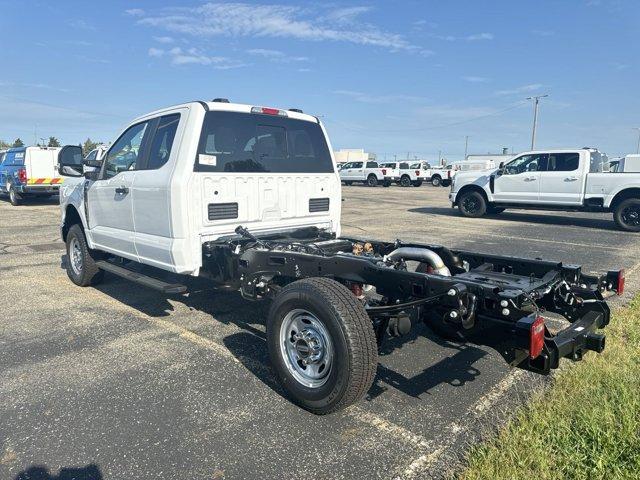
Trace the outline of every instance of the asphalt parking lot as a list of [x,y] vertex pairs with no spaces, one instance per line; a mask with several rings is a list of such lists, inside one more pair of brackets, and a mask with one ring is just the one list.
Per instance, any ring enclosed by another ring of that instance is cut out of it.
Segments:
[[[376,379],[366,399],[348,410],[328,417],[316,417],[294,406],[283,395],[269,369],[264,338],[264,305],[245,302],[236,293],[201,290],[169,298],[109,275],[99,287],[82,289],[71,284],[61,266],[64,252],[58,231],[58,208],[55,200],[12,207],[4,198],[0,202],[0,399],[0,478],[12,479],[30,467],[41,466],[56,475],[64,467],[99,469],[104,479],[188,478],[193,479],[290,478],[438,478],[448,473],[480,435],[545,381],[540,377],[508,368],[499,355],[489,349],[448,343],[420,327],[410,338],[384,346]],[[513,212],[482,219],[463,219],[447,204],[448,189],[425,186],[417,188],[343,187],[343,232],[350,235],[440,243],[455,248],[581,263],[589,270],[628,269],[627,294],[616,302],[625,301],[639,288],[640,235],[617,231],[609,214]]]

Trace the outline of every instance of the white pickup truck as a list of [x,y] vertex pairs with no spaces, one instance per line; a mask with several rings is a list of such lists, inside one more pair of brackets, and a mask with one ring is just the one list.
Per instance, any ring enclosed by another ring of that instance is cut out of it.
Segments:
[[[434,244],[341,237],[341,184],[325,129],[316,117],[294,110],[236,104],[220,99],[210,102],[192,102],[152,112],[130,122],[108,150],[98,170],[82,173],[81,155],[66,155],[60,161],[60,173],[67,175],[60,192],[61,234],[66,246],[65,268],[72,283],[85,287],[102,281],[105,271],[170,296],[187,293],[188,278],[197,276],[210,282],[211,286],[238,291],[246,300],[271,300],[264,338],[274,375],[292,400],[313,413],[324,414],[339,410],[361,399],[371,387],[377,370],[377,352],[386,337],[407,335],[416,321],[423,321],[445,336],[496,347],[509,364],[546,375],[565,358],[578,360],[588,351],[602,352],[606,338],[596,330],[606,326],[611,315],[602,294],[624,291],[624,270],[588,276],[575,265],[454,250]],[[556,336],[547,329],[539,306],[566,317],[572,325]]]
[[607,157],[595,149],[586,148],[571,150],[556,150],[524,152],[499,168],[482,172],[458,172],[453,181],[449,197],[453,207],[457,206],[463,215],[469,217],[480,217],[487,213],[497,214],[509,208],[573,211],[612,212],[615,223],[623,230],[640,232],[640,173],[624,173],[602,172],[603,166],[607,164]]
[[343,164],[339,170],[339,175],[342,182],[346,185],[352,185],[354,182],[359,183],[363,183],[371,187],[376,187],[379,183],[386,187],[390,186],[392,180],[384,178],[387,176],[387,172],[375,161],[355,161]]
[[417,187],[421,186],[425,178],[424,171],[421,164],[417,163],[401,162],[386,162],[379,165],[384,169],[389,169],[385,172],[385,179],[389,179],[404,187],[414,186]]

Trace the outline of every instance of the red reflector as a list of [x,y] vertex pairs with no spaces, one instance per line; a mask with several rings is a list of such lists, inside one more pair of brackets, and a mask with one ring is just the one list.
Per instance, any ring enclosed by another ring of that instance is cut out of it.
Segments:
[[538,316],[531,326],[530,331],[530,336],[529,357],[533,359],[537,358],[541,353],[544,345],[544,340],[545,326],[543,317]]
[[415,171],[416,176],[419,176],[420,175],[420,171],[418,170]]
[[447,173],[448,178],[450,179],[451,177],[451,173],[450,169]]
[[22,168],[17,171],[19,181],[22,183],[26,183],[27,181],[27,174],[25,169],[23,168]]
[[385,175],[386,175],[387,170],[384,168],[382,170],[382,174]]
[[625,270],[621,269],[618,274],[617,289],[616,291],[617,295],[621,295],[624,293],[625,283]]

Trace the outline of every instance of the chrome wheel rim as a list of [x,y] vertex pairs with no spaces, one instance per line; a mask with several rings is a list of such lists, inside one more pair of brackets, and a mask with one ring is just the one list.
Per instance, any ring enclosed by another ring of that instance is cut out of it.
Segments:
[[312,313],[303,309],[295,309],[288,313],[283,320],[279,335],[281,355],[287,369],[297,382],[308,388],[319,388],[327,382],[332,366],[334,354],[333,346],[329,335],[323,323]]
[[79,240],[75,237],[71,239],[69,250],[69,259],[72,269],[76,275],[81,275],[82,271],[82,251]]

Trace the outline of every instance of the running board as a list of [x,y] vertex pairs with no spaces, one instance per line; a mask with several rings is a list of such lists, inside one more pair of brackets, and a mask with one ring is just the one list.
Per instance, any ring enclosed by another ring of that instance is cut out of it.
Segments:
[[131,281],[158,291],[168,294],[180,294],[186,292],[187,288],[185,285],[174,283],[168,283],[163,281],[128,269],[114,264],[110,262],[102,260],[95,263],[101,269]]

